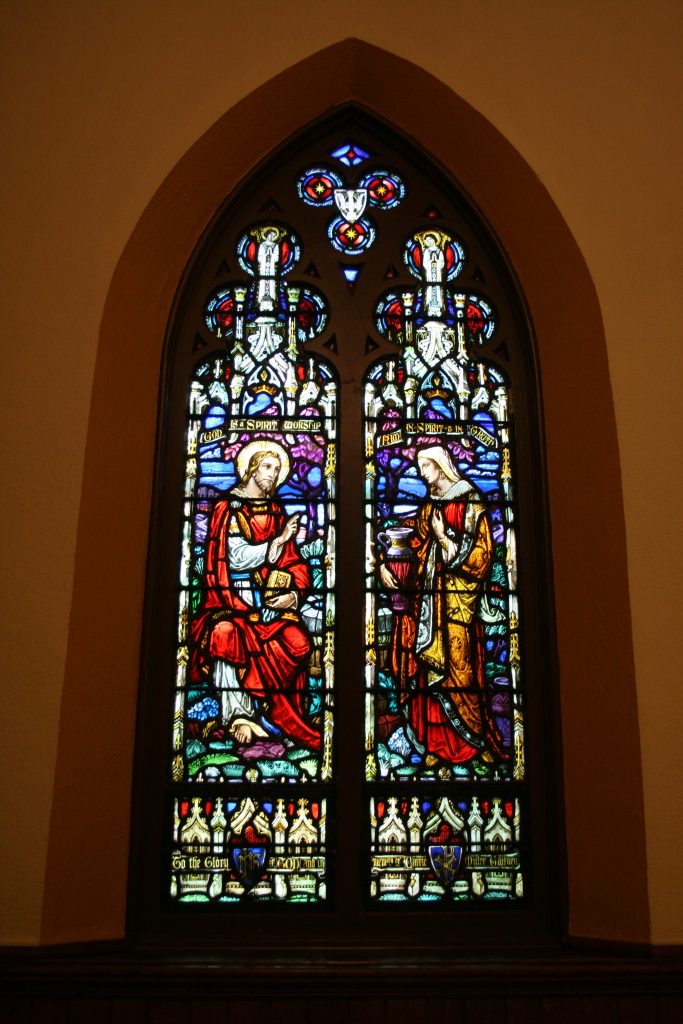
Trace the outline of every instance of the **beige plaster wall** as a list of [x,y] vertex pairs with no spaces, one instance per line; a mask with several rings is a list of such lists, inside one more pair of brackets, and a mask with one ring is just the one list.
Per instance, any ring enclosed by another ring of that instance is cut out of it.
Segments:
[[[333,42],[353,34],[404,57],[432,72],[488,118],[511,142],[543,181],[574,234],[595,282],[603,312],[621,452],[643,766],[652,942],[683,941],[683,896],[679,869],[682,813],[680,707],[676,684],[677,627],[681,620],[680,477],[677,472],[681,435],[677,398],[682,366],[678,342],[681,119],[680,4],[656,0],[647,11],[634,2],[433,2],[423,7],[401,2],[389,9],[348,0],[341,12],[312,3],[255,3],[234,9],[224,2],[21,2],[0,8],[3,88],[3,275],[2,401],[5,496],[2,508],[3,581],[3,780],[3,848],[0,861],[2,942],[38,942],[84,452],[97,340],[104,302],[117,261],[142,212],[171,167],[224,111],[280,70]],[[628,857],[628,842],[614,821],[615,856]],[[610,572],[599,560],[602,523],[596,529],[595,573]],[[599,636],[601,645],[618,645],[619,636]]]

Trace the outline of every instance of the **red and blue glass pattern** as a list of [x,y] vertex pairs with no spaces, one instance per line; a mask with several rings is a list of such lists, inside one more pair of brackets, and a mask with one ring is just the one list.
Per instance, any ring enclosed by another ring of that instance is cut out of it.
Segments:
[[369,154],[361,147],[356,143],[346,143],[331,151],[332,156],[348,167],[354,167],[359,165],[369,158]]
[[[353,256],[366,251],[373,243],[377,234],[376,224],[365,214],[368,206],[380,211],[388,211],[396,208],[405,196],[405,185],[397,174],[386,170],[375,170],[365,175],[358,184],[347,186],[336,172],[316,166],[304,172],[297,181],[298,196],[308,205],[326,207],[335,205],[339,215],[329,223],[327,233],[329,241],[337,251],[347,256]],[[355,166],[369,155],[345,145],[333,154],[350,167]]]
[[[257,321],[262,323],[265,313],[269,321],[280,324],[280,329],[287,324],[295,331],[297,342],[303,343],[321,334],[327,325],[329,314],[327,302],[322,292],[309,283],[284,280],[279,272],[258,274],[258,259],[267,270],[267,259],[280,257],[277,248],[273,246],[273,252],[258,257],[253,253],[253,260],[245,263],[246,269],[252,276],[251,280],[232,283],[222,286],[208,297],[205,308],[204,322],[211,333],[216,337],[243,343]],[[298,247],[285,249],[282,255],[293,266],[292,252],[298,253]],[[246,249],[250,251],[252,239]]]
[[281,278],[299,262],[301,254],[300,242],[293,232],[284,225],[269,222],[252,228],[241,237],[236,248],[239,264],[244,271],[261,279],[276,277]]
[[398,176],[385,171],[378,170],[367,175],[360,181],[360,187],[367,190],[369,203],[373,206],[386,210],[395,208],[405,196],[405,186]]
[[[483,345],[492,339],[496,328],[496,313],[491,303],[480,295],[462,291],[453,287],[445,287],[438,282],[428,288],[390,289],[381,296],[375,310],[375,325],[381,334],[398,344],[404,344],[406,337],[415,338],[415,332],[437,316],[440,322],[451,330],[457,330],[460,324],[469,339]],[[408,351],[409,361],[413,356],[413,352]]]
[[444,231],[430,227],[414,234],[406,243],[404,249],[404,261],[410,272],[416,277],[428,284],[437,281],[451,281],[460,274],[465,260],[465,252],[462,242]]
[[495,315],[491,305],[478,295],[468,295],[465,314],[469,333],[473,338],[488,342],[493,335],[495,328]]
[[368,218],[361,218],[356,221],[350,222],[341,217],[337,217],[330,224],[328,228],[328,237],[333,247],[339,252],[345,255],[357,255],[367,250],[374,242],[376,235],[376,229],[373,222]]
[[334,190],[343,187],[343,181],[334,171],[318,168],[308,170],[298,181],[297,186],[299,198],[309,205],[316,206],[330,206],[334,204]]

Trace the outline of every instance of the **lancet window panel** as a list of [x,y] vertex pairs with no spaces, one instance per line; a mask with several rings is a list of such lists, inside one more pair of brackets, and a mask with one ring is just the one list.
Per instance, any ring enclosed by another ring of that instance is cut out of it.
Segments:
[[[519,785],[525,778],[523,689],[519,642],[520,602],[517,590],[517,554],[513,481],[514,424],[510,388],[505,374],[478,351],[495,337],[496,315],[490,301],[456,283],[468,260],[463,243],[451,231],[430,227],[413,232],[403,247],[404,261],[419,287],[387,292],[376,306],[376,328],[398,346],[401,355],[378,361],[365,376],[366,527],[366,779],[370,785],[371,849],[371,898],[381,901],[492,900],[523,898],[524,888],[519,846],[521,817]],[[395,791],[385,799],[373,794],[374,780],[430,785],[452,782],[453,795],[438,802],[443,819],[435,819],[436,805],[423,787],[407,802]],[[508,822],[504,848],[493,856],[484,850],[479,829],[467,825],[490,807],[489,831]],[[455,796],[465,782],[500,784],[492,798]],[[391,833],[394,847],[390,857],[381,853]],[[409,845],[406,833],[408,805],[413,826]]]
[[[224,284],[207,297],[203,324],[227,348],[198,361],[188,387],[183,535],[179,579],[177,669],[171,778],[182,787],[174,794],[169,893],[180,902],[322,901],[327,897],[326,798],[310,786],[333,779],[336,516],[337,377],[332,365],[301,348],[324,330],[329,315],[324,295],[310,284],[292,282],[286,275],[300,260],[301,244],[290,228],[269,220],[249,227],[237,241],[234,255],[248,279]],[[257,795],[263,785],[270,789],[268,800]]]

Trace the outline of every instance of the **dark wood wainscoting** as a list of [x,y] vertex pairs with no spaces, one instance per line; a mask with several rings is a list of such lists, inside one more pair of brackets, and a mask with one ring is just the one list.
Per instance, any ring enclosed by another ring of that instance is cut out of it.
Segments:
[[347,953],[317,961],[315,957],[242,961],[213,958],[205,955],[143,954],[113,949],[5,950],[0,976],[3,991],[0,1018],[6,1024],[252,1024],[424,1024],[526,1024],[589,1021],[598,1024],[673,1024],[683,1021],[683,948],[661,950],[593,951],[582,950],[478,957],[411,956],[402,960]]

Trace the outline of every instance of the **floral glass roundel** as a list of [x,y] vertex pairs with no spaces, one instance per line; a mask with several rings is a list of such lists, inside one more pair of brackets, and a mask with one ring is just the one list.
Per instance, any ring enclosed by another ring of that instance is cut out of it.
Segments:
[[405,194],[405,187],[402,181],[397,176],[385,171],[375,171],[361,179],[360,187],[367,190],[369,201],[371,205],[387,210],[395,208],[401,201]]
[[299,180],[297,186],[299,196],[306,204],[314,206],[331,206],[334,202],[334,191],[343,185],[342,179],[334,171],[318,168],[307,171]]
[[328,236],[334,248],[345,255],[354,255],[362,253],[372,245],[376,235],[376,230],[369,218],[362,218],[354,222],[350,222],[339,216],[333,220],[328,229]]

